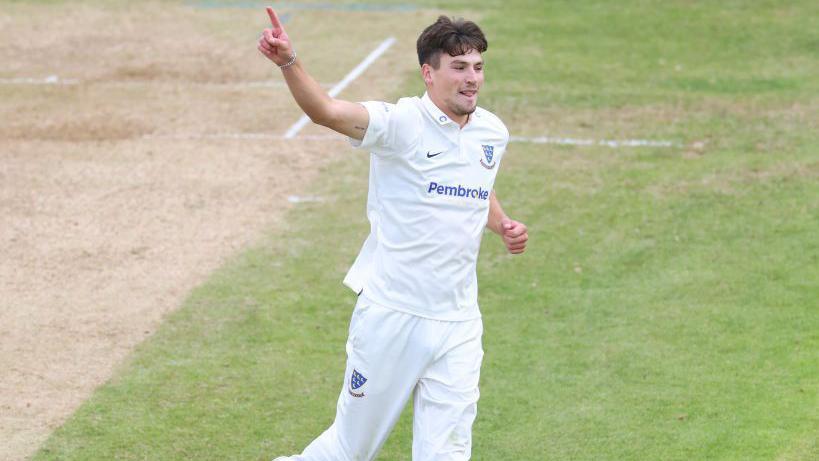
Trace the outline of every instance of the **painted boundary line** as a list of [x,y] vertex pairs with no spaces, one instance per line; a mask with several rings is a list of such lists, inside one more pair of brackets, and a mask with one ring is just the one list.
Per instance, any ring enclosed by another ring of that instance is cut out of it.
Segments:
[[[665,148],[682,147],[682,143],[664,140],[652,140],[636,139],[614,140],[600,139],[602,140],[549,137],[534,137],[512,136],[509,142],[518,143],[549,144],[581,146],[601,146],[613,148],[634,147],[661,147]],[[212,133],[210,134],[180,134],[158,135],[146,135],[142,138],[150,139],[199,140],[278,140],[294,139],[298,141],[345,141],[346,137],[339,134],[328,134],[293,136],[289,137],[270,133]]]
[[[329,97],[335,97],[350,83],[358,77],[397,40],[393,37],[388,37],[360,63],[341,80],[341,81],[328,91]],[[297,122],[292,125],[287,131],[284,136],[285,139],[292,139],[310,120],[306,115],[302,115]]]

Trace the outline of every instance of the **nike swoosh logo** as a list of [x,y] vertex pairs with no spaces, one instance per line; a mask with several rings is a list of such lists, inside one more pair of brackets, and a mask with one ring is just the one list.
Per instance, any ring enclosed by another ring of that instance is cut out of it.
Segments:
[[431,155],[429,150],[426,154],[427,158],[432,158],[437,156],[443,153],[445,151],[441,151]]

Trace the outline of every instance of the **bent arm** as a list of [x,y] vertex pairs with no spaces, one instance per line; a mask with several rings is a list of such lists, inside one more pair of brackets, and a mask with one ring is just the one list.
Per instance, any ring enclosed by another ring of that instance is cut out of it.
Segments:
[[500,236],[508,251],[513,254],[519,254],[524,252],[528,241],[528,231],[526,225],[520,222],[510,219],[504,212],[493,190],[490,196],[490,201],[489,214],[487,222],[487,227]]
[[289,89],[295,100],[304,112],[314,123],[325,126],[346,136],[359,140],[363,138],[369,123],[369,115],[365,107],[360,104],[338,99],[331,98],[304,68],[299,58],[292,65],[281,69]]
[[352,138],[362,141],[369,123],[369,114],[365,108],[359,104],[331,98],[307,72],[295,52],[292,43],[273,9],[268,7],[267,11],[271,24],[271,28],[264,29],[258,45],[259,51],[281,69],[291,93],[298,104],[304,112],[313,122],[327,127]]

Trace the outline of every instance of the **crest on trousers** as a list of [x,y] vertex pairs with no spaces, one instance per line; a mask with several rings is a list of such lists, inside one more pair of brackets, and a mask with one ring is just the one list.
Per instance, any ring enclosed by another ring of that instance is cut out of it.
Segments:
[[351,376],[350,381],[350,386],[349,393],[354,397],[364,397],[364,392],[357,393],[353,391],[360,389],[367,381],[367,378],[360,373],[354,369]]
[[497,164],[493,164],[492,162],[494,155],[494,146],[490,145],[482,145],[484,158],[480,160],[481,165],[488,169],[492,169]]

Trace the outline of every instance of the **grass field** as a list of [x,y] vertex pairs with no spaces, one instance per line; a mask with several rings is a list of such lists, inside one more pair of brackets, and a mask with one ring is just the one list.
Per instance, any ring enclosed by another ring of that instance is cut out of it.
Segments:
[[[671,148],[511,144],[495,188],[507,212],[530,227],[530,246],[524,256],[510,257],[492,233],[484,238],[479,269],[486,349],[473,451],[474,460],[809,460],[819,458],[819,103],[819,7],[808,1],[787,2],[544,2],[506,1],[430,3],[418,6],[434,20],[433,8],[479,16],[488,38],[487,83],[480,103],[504,118],[513,135],[611,139],[668,139],[679,145]],[[308,192],[326,201],[300,204],[257,246],[237,256],[190,295],[187,301],[37,453],[36,460],[236,459],[261,460],[297,452],[331,423],[344,367],[344,341],[355,296],[339,283],[365,237],[366,156],[354,152],[325,168]],[[408,408],[378,459],[410,460],[411,413]],[[415,72],[399,72],[394,89],[371,97],[390,100],[422,91]],[[294,15],[291,27],[326,35],[326,48],[340,47],[330,11],[326,23],[304,24]]]

